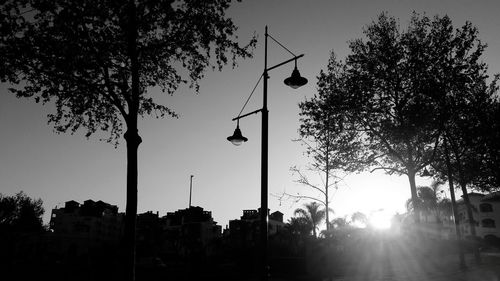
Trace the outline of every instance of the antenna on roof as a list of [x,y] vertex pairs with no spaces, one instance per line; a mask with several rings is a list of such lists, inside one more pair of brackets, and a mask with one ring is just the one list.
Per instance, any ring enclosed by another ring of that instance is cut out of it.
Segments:
[[194,176],[192,174],[190,177],[190,186],[189,201],[189,208],[191,208],[192,191],[192,181]]

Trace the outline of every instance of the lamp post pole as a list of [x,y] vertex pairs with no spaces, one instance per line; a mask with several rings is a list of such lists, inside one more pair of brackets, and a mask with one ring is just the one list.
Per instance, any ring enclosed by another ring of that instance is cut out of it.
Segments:
[[264,57],[263,90],[262,124],[262,133],[261,135],[262,139],[261,162],[261,199],[260,222],[260,247],[261,259],[261,280],[268,280],[269,271],[268,266],[267,248],[268,240],[268,114],[269,112],[267,106],[268,84],[267,55],[267,48],[268,28],[266,25],[265,30],[265,52]]
[[190,186],[189,201],[189,208],[191,208],[192,204],[191,205],[192,193],[192,181],[194,176],[192,174],[190,177]]
[[268,139],[269,123],[268,125],[269,113],[267,105],[268,95],[268,72],[285,64],[295,61],[295,67],[291,76],[284,81],[285,84],[295,89],[306,84],[308,79],[301,77],[297,69],[297,59],[301,58],[303,54],[297,56],[290,51],[275,39],[271,36],[274,41],[293,55],[293,58],[289,59],[271,67],[267,66],[267,53],[268,37],[271,37],[268,33],[268,28],[266,25],[265,30],[265,45],[263,81],[263,104],[262,108],[243,115],[239,115],[231,120],[238,121],[236,130],[233,135],[226,139],[235,145],[239,145],[249,140],[242,135],[239,126],[239,119],[260,112],[262,115],[261,166],[261,198],[259,234],[260,234],[259,252],[260,268],[259,273],[262,281],[267,281],[269,277],[268,257],[267,253],[268,249]]

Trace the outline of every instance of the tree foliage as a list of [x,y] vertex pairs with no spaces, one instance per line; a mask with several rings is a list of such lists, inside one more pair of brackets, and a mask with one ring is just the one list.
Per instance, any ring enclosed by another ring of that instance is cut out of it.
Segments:
[[207,69],[220,69],[230,61],[235,65],[237,57],[247,58],[256,42],[255,36],[246,46],[241,46],[235,33],[237,28],[225,13],[232,0],[176,0],[153,1],[145,0],[112,1],[88,0],[80,1],[58,0],[7,0],[0,8],[0,51],[3,61],[0,67],[0,80],[15,85],[9,90],[18,96],[32,98],[37,102],[55,104],[55,112],[48,116],[49,122],[54,125],[57,132],[75,132],[82,128],[88,137],[99,130],[109,133],[108,141],[117,144],[125,126],[126,131],[123,135],[127,144],[127,197],[125,227],[125,248],[126,280],[135,280],[135,229],[137,210],[137,151],[142,140],[138,132],[138,118],[145,115],[166,116],[177,116],[174,110],[167,105],[160,104],[150,90],[154,88],[171,95],[183,84],[188,84],[198,92],[198,83]]
[[[495,95],[498,91],[498,76],[495,76],[488,84],[487,64],[480,59],[487,45],[479,40],[478,31],[478,29],[468,22],[453,34],[447,33],[440,38],[440,52],[435,61],[435,68],[441,70],[435,72],[436,78],[434,84],[443,94],[435,98],[434,102],[439,108],[437,121],[442,133],[441,146],[432,164],[433,168],[439,170],[436,176],[447,180],[447,170],[445,158],[444,142],[446,142],[453,174],[453,180],[459,184],[465,193],[465,186],[487,175],[482,172],[486,159],[493,159],[496,153],[487,149],[487,140],[496,135],[494,127],[498,125],[498,121],[494,119],[494,109],[497,98]],[[438,28],[445,30],[452,30],[451,19],[443,18],[439,23]],[[487,186],[481,188],[486,191]]]
[[286,229],[293,235],[295,235],[300,237],[304,237],[309,236],[312,230],[312,225],[310,221],[304,217],[291,217],[286,224]]
[[[158,104],[153,96],[148,94],[148,89],[157,88],[168,94],[173,94],[181,84],[188,83],[198,91],[198,82],[207,68],[220,68],[232,59],[234,66],[236,57],[250,57],[249,49],[256,43],[253,38],[247,46],[240,46],[235,35],[236,25],[224,15],[230,4],[231,0],[192,1],[134,1],[124,2],[108,1],[27,0],[21,1],[7,1],[1,8],[1,27],[0,50],[3,62],[0,71],[2,81],[18,85],[10,90],[20,97],[30,97],[41,103],[55,102],[56,112],[49,115],[49,122],[54,124],[57,132],[74,132],[81,128],[85,130],[87,137],[99,130],[109,132],[109,141],[117,141],[123,130],[123,121],[130,125],[136,115],[177,116],[174,110],[167,105]],[[133,87],[137,87],[137,97],[133,92]],[[134,86],[133,79],[138,79]]]
[[[455,172],[453,180],[458,183],[462,187],[467,187],[484,192],[491,192],[500,189],[500,176],[498,166],[500,162],[500,135],[498,101],[494,91],[489,92],[479,103],[475,100],[468,102],[467,106],[462,106],[460,109],[467,113],[461,115],[458,119],[449,126],[449,136],[448,140],[450,144],[451,164],[452,168]],[[443,173],[443,161],[444,156],[441,156],[433,165],[435,177],[446,178],[446,174]]]
[[440,195],[442,191],[441,188],[443,182],[437,181],[433,181],[430,186],[418,186],[417,189],[418,198],[417,201],[417,205],[414,205],[414,201],[411,199],[407,199],[406,206],[408,213],[419,212],[424,215],[426,219],[430,216],[434,216],[437,222],[440,222],[442,217],[451,215],[451,208],[450,201],[446,198],[444,198]]
[[358,211],[359,212],[356,212],[351,215],[351,219],[352,223],[356,224],[357,223],[365,226],[369,224],[369,220],[367,216],[363,213]]
[[[438,52],[433,56],[434,61],[432,73],[435,77],[432,84],[438,94],[431,100],[438,109],[434,126],[442,133],[441,144],[438,155],[431,163],[438,170],[439,178],[457,182],[461,189],[466,208],[469,221],[471,235],[476,236],[476,227],[473,217],[472,206],[469,199],[467,186],[473,182],[475,178],[484,176],[481,166],[485,156],[481,151],[481,144],[489,133],[483,123],[488,119],[489,109],[494,100],[494,96],[497,89],[498,76],[494,77],[488,86],[487,64],[480,59],[487,45],[478,38],[478,29],[469,22],[454,31],[451,20],[447,17],[437,18],[431,23],[439,36],[434,36],[435,44],[439,44]],[[475,247],[474,251],[476,262],[480,261],[479,249]]]
[[39,231],[43,230],[42,217],[44,213],[43,203],[41,199],[33,199],[29,197],[22,191],[13,196],[5,196],[0,193],[0,228],[1,232],[22,232]]
[[[350,162],[357,163],[358,171],[370,166],[373,170],[381,169],[389,174],[408,175],[412,197],[416,205],[418,198],[415,177],[423,168],[434,161],[448,126],[448,122],[452,123],[460,115],[453,115],[460,110],[450,110],[452,104],[457,103],[456,108],[469,109],[489,102],[482,97],[487,97],[491,92],[486,84],[486,66],[480,59],[485,47],[477,37],[477,29],[468,22],[460,28],[455,30],[448,16],[430,18],[413,13],[407,28],[402,31],[396,19],[384,13],[364,29],[365,39],[353,39],[349,45],[351,51],[344,63],[331,56],[327,73],[335,83],[327,83],[319,85],[318,94],[324,96],[326,107],[317,107],[316,111],[325,110],[324,117],[333,113],[342,124],[337,134],[349,136],[349,141],[344,141],[350,148],[354,146],[357,153],[350,154]],[[474,106],[463,107],[475,99]],[[318,128],[313,128],[314,132],[319,132]],[[460,120],[469,118],[462,116]],[[418,223],[418,215],[414,218]]]
[[365,31],[366,41],[359,39],[350,42],[351,53],[346,60],[346,84],[344,90],[337,99],[340,103],[337,109],[348,114],[351,125],[363,134],[367,149],[374,153],[370,159],[371,165],[383,169],[390,174],[405,174],[411,177],[428,162],[435,146],[438,133],[433,126],[435,115],[434,103],[430,102],[431,96],[437,94],[432,87],[432,76],[427,69],[432,63],[432,53],[433,49],[430,45],[435,30],[429,27],[429,19],[425,17],[421,18],[414,14],[406,31],[401,31],[395,19],[382,13],[377,21],[366,27]]
[[[327,72],[321,71],[318,77],[318,92],[311,99],[307,99],[299,104],[300,116],[299,140],[305,148],[305,154],[311,160],[306,170],[314,174],[318,174],[320,178],[320,183],[315,183],[304,171],[297,167],[292,167],[291,171],[298,176],[296,182],[319,193],[319,196],[292,195],[286,194],[290,197],[299,199],[309,199],[314,200],[324,205],[326,210],[332,210],[330,206],[331,188],[337,189],[339,184],[343,179],[343,173],[358,169],[359,164],[350,160],[357,158],[361,145],[354,130],[347,131],[344,127],[344,117],[341,112],[333,112],[329,110],[329,106],[333,102],[333,98],[323,91],[333,91],[341,89],[343,69],[343,65],[330,58]],[[325,218],[328,223],[330,211],[325,214]],[[330,228],[330,223],[327,224],[327,232]]]
[[356,131],[348,127],[346,114],[341,111],[334,111],[330,109],[338,103],[339,93],[344,89],[345,75],[345,67],[341,62],[337,61],[334,53],[332,53],[326,71],[321,70],[318,78],[317,87],[318,91],[311,99],[307,99],[299,104],[300,112],[300,125],[299,132],[300,136],[306,145],[306,153],[312,160],[311,164],[313,168],[322,172],[349,171],[356,170],[359,166],[349,159],[359,158],[360,149],[361,143]]
[[[482,131],[481,138],[474,143],[477,152],[480,157],[480,167],[475,167],[476,174],[472,181],[472,185],[476,188],[482,191],[491,191],[500,189],[500,162],[500,102],[497,94],[496,98],[488,108],[483,108],[483,111],[487,113],[480,124],[482,127]],[[498,86],[495,90],[498,94]]]
[[300,217],[305,219],[311,227],[313,234],[314,237],[317,237],[317,230],[319,225],[325,218],[325,210],[321,209],[321,205],[320,205],[316,202],[309,202],[311,203],[304,204],[304,208],[299,208],[294,211],[294,214],[299,216]]

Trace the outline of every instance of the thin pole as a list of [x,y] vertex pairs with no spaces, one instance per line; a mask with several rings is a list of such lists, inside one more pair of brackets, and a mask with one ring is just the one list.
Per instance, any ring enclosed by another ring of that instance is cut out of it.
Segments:
[[260,219],[261,261],[261,280],[266,281],[268,280],[268,260],[267,253],[268,231],[268,117],[267,98],[268,82],[267,57],[267,50],[268,28],[266,25],[265,30],[265,52],[263,90],[262,126],[262,140],[261,163],[261,202]]
[[190,177],[190,186],[189,201],[189,208],[191,208],[192,204],[191,206],[192,192],[192,181],[194,176],[192,174]]

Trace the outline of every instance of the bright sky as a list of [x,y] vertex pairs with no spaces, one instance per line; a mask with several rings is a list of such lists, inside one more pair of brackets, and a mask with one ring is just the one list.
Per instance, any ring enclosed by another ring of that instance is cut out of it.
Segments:
[[[180,113],[180,119],[159,119],[145,118],[140,124],[139,132],[143,139],[139,152],[139,193],[138,212],[159,211],[160,215],[188,206],[190,175],[194,175],[192,203],[211,211],[216,221],[224,226],[232,219],[240,218],[243,209],[257,209],[260,205],[260,115],[252,115],[241,120],[240,128],[249,141],[237,148],[227,141],[226,137],[232,134],[236,124],[230,120],[237,115],[263,70],[264,64],[263,34],[265,25],[269,25],[269,33],[297,54],[306,53],[299,63],[300,73],[309,79],[309,84],[297,90],[288,89],[282,82],[291,72],[293,65],[287,65],[270,72],[268,105],[270,112],[269,154],[269,194],[306,192],[309,196],[308,189],[295,183],[289,168],[295,165],[303,168],[307,163],[300,145],[291,141],[298,136],[298,103],[315,93],[318,72],[326,66],[330,51],[334,49],[340,58],[344,58],[348,51],[346,42],[362,36],[362,27],[374,20],[382,10],[399,18],[402,27],[406,26],[412,11],[423,12],[430,16],[448,14],[457,28],[469,20],[479,28],[481,39],[489,45],[484,58],[490,69],[490,74],[500,72],[500,40],[498,34],[500,27],[500,3],[494,0],[448,0],[434,1],[386,0],[382,1],[360,0],[341,1],[287,0],[249,0],[234,4],[228,13],[240,28],[238,34],[242,42],[247,42],[254,32],[260,37],[253,59],[241,61],[236,69],[225,68],[223,72],[208,72],[202,82],[199,96],[190,89],[181,89],[172,97],[165,97],[160,100]],[[43,107],[29,100],[18,100],[6,91],[7,85],[0,85],[0,193],[10,196],[23,189],[29,196],[43,199],[46,212],[44,219],[47,224],[52,208],[70,200],[82,202],[87,199],[100,200],[119,206],[121,212],[125,210],[125,178],[126,164],[124,141],[116,150],[112,145],[99,141],[98,135],[85,140],[82,132],[72,135],[57,135],[46,123],[46,114],[53,110],[50,106]],[[343,216],[358,211],[369,213],[381,209],[404,212],[404,203],[410,196],[408,178],[389,177],[379,173],[350,175],[331,199],[336,216]],[[278,210],[284,213],[287,220],[305,202],[281,201],[270,194],[269,205],[271,212]],[[269,66],[290,58],[288,53],[269,41]],[[262,85],[259,85],[245,112],[262,108]],[[429,184],[426,180],[417,178],[417,185]]]

